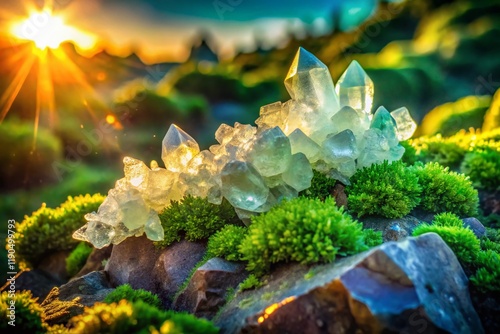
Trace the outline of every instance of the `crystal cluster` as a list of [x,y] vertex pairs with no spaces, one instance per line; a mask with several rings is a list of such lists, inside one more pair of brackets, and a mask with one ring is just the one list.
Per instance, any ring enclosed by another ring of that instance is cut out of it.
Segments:
[[221,204],[223,197],[233,205],[240,218],[245,220],[255,213],[264,212],[284,198],[296,197],[299,192],[310,187],[314,168],[346,184],[357,169],[387,160],[392,161],[400,159],[405,150],[398,142],[410,138],[417,126],[405,107],[390,112],[381,106],[372,114],[374,84],[356,61],[352,62],[335,85],[326,66],[306,50],[300,48],[285,80],[285,86],[291,97],[286,103],[277,102],[261,107],[260,116],[255,122],[257,127],[235,123],[234,128],[223,123],[214,134],[218,144],[202,152],[194,139],[176,125],[171,125],[163,141],[161,157],[166,168],[160,168],[154,160],[150,169],[141,161],[127,157],[123,160],[125,177],[118,181],[96,213],[86,214],[87,224],[74,233],[75,238],[88,241],[98,248],[123,241],[127,237],[145,233],[150,240],[163,240],[163,231],[157,213],[163,210],[173,200],[177,200],[186,195],[205,197],[210,203]]

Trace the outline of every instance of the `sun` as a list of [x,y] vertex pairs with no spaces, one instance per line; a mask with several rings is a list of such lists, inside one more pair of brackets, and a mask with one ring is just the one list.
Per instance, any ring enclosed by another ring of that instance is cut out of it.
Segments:
[[34,12],[27,18],[12,25],[11,33],[20,40],[28,40],[34,42],[36,47],[42,50],[47,48],[56,49],[64,42],[71,41],[78,47],[82,49],[91,49],[96,43],[95,37],[66,24],[63,17],[54,15],[49,10],[45,10],[40,12]]

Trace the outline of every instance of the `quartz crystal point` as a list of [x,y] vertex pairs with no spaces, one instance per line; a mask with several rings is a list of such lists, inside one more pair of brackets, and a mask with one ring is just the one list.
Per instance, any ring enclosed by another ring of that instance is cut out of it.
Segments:
[[264,130],[258,134],[247,155],[247,159],[252,163],[261,175],[267,177],[280,174],[284,172],[287,169],[291,159],[291,146],[288,138],[278,126],[273,128]]
[[285,86],[292,99],[308,106],[313,110],[321,110],[326,113],[331,117],[338,109],[339,105],[338,99],[328,67],[312,54],[304,49],[300,47],[295,57],[285,80]]
[[313,171],[311,166],[306,156],[302,153],[297,153],[292,156],[290,164],[288,169],[282,174],[282,178],[284,182],[290,186],[297,192],[299,192],[308,188],[311,186],[311,182],[313,175]]
[[347,129],[339,133],[328,138],[323,144],[323,154],[325,161],[332,164],[336,164],[345,163],[350,160],[354,161],[358,157],[359,153],[357,145],[355,136],[351,130]]
[[406,107],[402,107],[395,110],[390,113],[396,122],[397,126],[398,141],[403,141],[411,138],[417,127],[417,125],[411,116],[407,108]]
[[235,207],[249,211],[254,211],[256,210],[265,203],[269,194],[269,189],[265,184],[264,180],[257,170],[250,163],[234,160],[225,165],[221,173],[222,189],[223,196]]
[[349,106],[357,110],[362,111],[367,114],[370,114],[373,102],[374,90],[374,84],[363,69],[356,60],[353,60],[339,79],[336,85],[336,91],[338,95],[340,106]]
[[314,163],[320,158],[321,154],[321,147],[315,142],[306,135],[300,129],[296,129],[288,136],[290,141],[291,147],[291,154],[301,153],[305,154],[310,163]]
[[390,147],[394,146],[398,144],[397,129],[397,123],[391,115],[387,110],[387,109],[382,106],[377,109],[374,115],[371,123],[370,128],[380,130],[381,134],[387,139],[388,144]]
[[191,159],[200,152],[197,142],[189,135],[184,131],[175,125],[173,123],[168,130],[163,140],[162,147],[162,159],[165,164],[166,169],[176,173],[183,171]]
[[335,133],[350,129],[356,137],[362,137],[365,131],[369,128],[370,124],[370,120],[368,115],[363,112],[356,110],[349,106],[343,106],[331,119],[333,128]]

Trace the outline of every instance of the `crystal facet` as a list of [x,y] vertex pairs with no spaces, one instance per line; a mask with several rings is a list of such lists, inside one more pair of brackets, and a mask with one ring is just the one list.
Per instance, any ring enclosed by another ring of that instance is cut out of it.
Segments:
[[177,126],[172,123],[163,140],[162,153],[162,159],[165,164],[166,169],[175,172],[181,172],[188,164],[192,157],[199,153],[200,149],[196,141],[189,135]]
[[336,85],[336,91],[338,95],[340,103],[340,106],[349,106],[357,110],[362,111],[367,114],[370,114],[373,102],[374,90],[374,84],[363,69],[356,60],[353,60],[339,79]]
[[417,127],[417,125],[411,116],[407,108],[406,107],[402,107],[395,110],[390,113],[396,122],[397,126],[398,140],[403,141],[411,138]]

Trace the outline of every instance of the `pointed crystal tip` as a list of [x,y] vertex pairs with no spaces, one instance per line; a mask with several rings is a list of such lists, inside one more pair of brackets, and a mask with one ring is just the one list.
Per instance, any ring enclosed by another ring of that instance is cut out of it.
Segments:
[[306,72],[312,69],[317,68],[322,68],[327,69],[327,66],[321,62],[318,58],[308,51],[301,47],[299,47],[285,80],[285,81],[290,78],[294,76],[298,72]]

